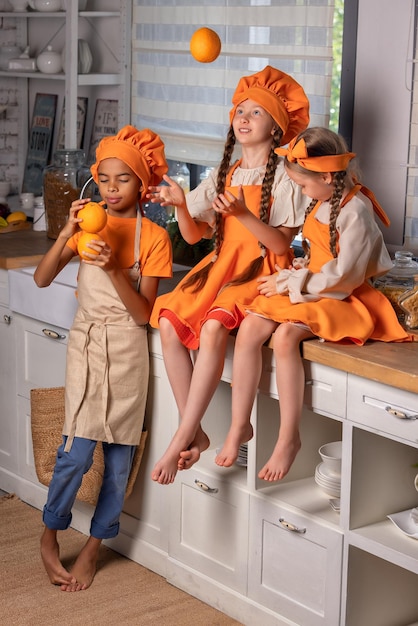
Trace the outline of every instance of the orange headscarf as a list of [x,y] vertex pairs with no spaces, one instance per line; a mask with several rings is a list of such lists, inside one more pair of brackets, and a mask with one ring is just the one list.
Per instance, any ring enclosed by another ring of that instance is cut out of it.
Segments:
[[308,155],[305,140],[302,138],[295,137],[289,144],[287,148],[276,148],[275,152],[282,156],[286,156],[287,160],[292,163],[296,163],[302,167],[310,171],[321,173],[345,171],[349,163],[356,155],[350,152],[333,155],[317,156],[313,157]]
[[230,122],[232,122],[238,105],[248,99],[254,100],[268,112],[283,131],[281,145],[285,145],[309,125],[309,101],[302,87],[292,77],[277,69],[267,65],[262,71],[240,79],[232,99],[233,107],[230,112]]
[[148,187],[158,185],[161,181],[163,176],[168,170],[164,149],[164,145],[160,137],[148,128],[140,130],[128,124],[120,130],[117,135],[103,138],[96,149],[96,161],[91,167],[91,171],[94,181],[98,183],[98,168],[101,161],[107,158],[118,158],[131,168],[140,179],[143,185],[141,197],[145,197]]

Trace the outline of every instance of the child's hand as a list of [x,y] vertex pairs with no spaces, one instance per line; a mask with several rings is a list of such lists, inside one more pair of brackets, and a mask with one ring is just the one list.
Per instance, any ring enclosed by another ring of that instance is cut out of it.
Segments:
[[171,205],[176,206],[186,206],[185,194],[182,188],[173,180],[166,175],[163,178],[167,185],[155,186],[150,186],[147,191],[146,197],[153,203],[157,203],[163,206],[167,206]]
[[71,205],[69,212],[69,216],[67,221],[65,225],[62,229],[60,234],[61,234],[65,237],[69,238],[81,228],[77,225],[82,221],[81,218],[77,218],[77,214],[80,209],[86,204],[92,200],[89,198],[75,200]]
[[108,272],[117,268],[117,265],[114,256],[112,256],[112,251],[109,245],[104,240],[93,240],[86,245],[86,248],[91,248],[91,253],[85,251],[84,253],[83,262],[99,267]]
[[265,296],[270,297],[277,294],[276,281],[278,274],[273,274],[268,276],[264,276],[257,279],[258,284],[257,288],[260,294]]
[[249,212],[244,200],[244,196],[241,184],[238,188],[238,196],[234,196],[230,191],[226,190],[224,194],[219,194],[212,203],[212,207],[215,211],[224,215],[232,215],[237,217]]

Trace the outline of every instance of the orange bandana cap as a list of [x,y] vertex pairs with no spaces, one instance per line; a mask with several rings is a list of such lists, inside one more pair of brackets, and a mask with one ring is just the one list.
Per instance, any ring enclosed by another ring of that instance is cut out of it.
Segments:
[[138,177],[142,182],[143,188],[141,194],[141,198],[145,197],[148,187],[157,185],[161,182],[163,175],[167,173],[168,167],[165,156],[164,145],[160,137],[148,128],[140,130],[130,125],[126,125],[114,136],[104,137],[100,142],[96,150],[96,161],[91,167],[91,171],[94,181],[98,184],[98,168],[101,161],[107,158],[117,158],[124,162]]
[[230,112],[230,122],[232,123],[238,105],[248,99],[254,100],[268,112],[283,132],[281,145],[285,145],[309,125],[309,101],[302,87],[292,77],[277,69],[267,65],[262,71],[240,79],[232,99],[233,107]]
[[345,171],[349,163],[356,155],[350,152],[341,154],[321,156],[311,157],[308,154],[304,138],[298,139],[296,136],[289,144],[287,148],[276,148],[275,152],[280,155],[286,157],[288,162],[295,163],[308,170],[314,172],[323,173]]

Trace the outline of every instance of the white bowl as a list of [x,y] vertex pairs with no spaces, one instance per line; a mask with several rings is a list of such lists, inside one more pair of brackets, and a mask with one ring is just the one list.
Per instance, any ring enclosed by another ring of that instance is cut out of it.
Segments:
[[326,466],[330,471],[338,475],[341,473],[342,441],[335,441],[323,445],[319,448],[318,452]]

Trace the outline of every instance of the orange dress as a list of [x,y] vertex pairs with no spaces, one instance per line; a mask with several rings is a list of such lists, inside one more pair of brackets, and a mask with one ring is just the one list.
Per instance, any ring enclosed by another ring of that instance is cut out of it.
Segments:
[[[209,263],[214,253],[209,254],[194,267],[172,292],[159,296],[155,303],[150,321],[151,326],[157,328],[160,317],[165,317],[170,320],[183,344],[190,349],[198,349],[201,329],[204,322],[211,317],[219,320],[226,328],[231,329],[238,327],[245,313],[236,303],[250,304],[258,293],[256,279],[242,285],[222,288],[245,269],[252,260],[260,256],[260,249],[256,237],[233,216],[226,216],[224,228],[224,240],[218,257],[211,268],[205,286],[196,293],[192,293],[193,287],[183,290],[182,286],[187,278]],[[253,214],[259,216],[259,209],[261,198],[261,185],[245,185],[243,191],[246,205]],[[276,264],[288,266],[294,254],[290,248],[286,255],[278,256],[267,250],[261,274],[272,274]],[[238,192],[238,188],[230,185],[233,167],[227,176],[227,187],[235,196]],[[284,212],[288,209],[283,207]]]
[[[244,306],[246,312],[254,313],[280,323],[287,322],[301,323],[309,327],[312,333],[325,340],[333,342],[348,341],[361,345],[369,339],[383,341],[408,341],[412,339],[399,323],[393,307],[387,298],[370,284],[369,279],[377,268],[383,274],[387,253],[382,237],[366,199],[350,198],[351,202],[343,203],[337,225],[339,240],[338,256],[344,256],[343,267],[338,269],[339,260],[333,258],[329,248],[329,224],[321,222],[316,217],[321,205],[320,201],[307,217],[302,233],[310,243],[311,256],[307,268],[286,270],[278,275],[278,294],[271,297],[260,295],[248,306]],[[351,233],[350,237],[345,233],[343,223]]]

